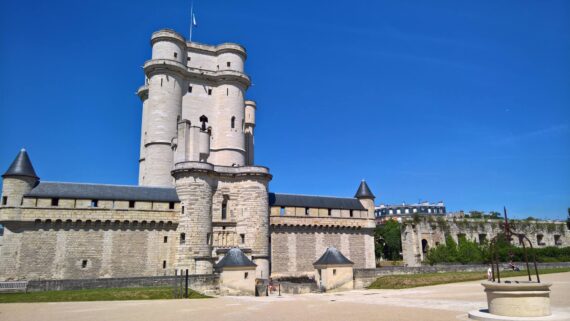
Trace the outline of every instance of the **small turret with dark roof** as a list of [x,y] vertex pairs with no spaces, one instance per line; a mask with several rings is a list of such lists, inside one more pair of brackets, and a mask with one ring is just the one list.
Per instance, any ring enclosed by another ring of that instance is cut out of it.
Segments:
[[322,256],[315,262],[313,264],[315,267],[332,266],[348,265],[352,266],[354,263],[344,256],[339,250],[334,247],[328,247]]
[[372,193],[365,180],[363,179],[360,184],[358,189],[354,197],[360,199],[365,198],[369,198],[374,199],[375,197],[373,193]]
[[2,206],[10,206],[17,207],[22,206],[24,196],[31,191],[34,187],[38,185],[39,179],[33,167],[29,157],[25,149],[22,149],[18,154],[6,172],[2,176],[3,180],[2,189]]
[[25,149],[21,149],[17,156],[8,169],[2,176],[3,178],[10,177],[24,176],[39,179],[35,171],[28,155]]
[[257,265],[250,260],[239,248],[231,248],[221,260],[213,266],[217,269],[232,268],[237,268],[256,267]]

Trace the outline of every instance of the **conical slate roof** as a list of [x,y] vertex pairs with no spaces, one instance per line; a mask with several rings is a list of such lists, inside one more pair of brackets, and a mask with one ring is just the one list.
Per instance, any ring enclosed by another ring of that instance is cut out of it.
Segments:
[[314,266],[333,265],[353,265],[354,263],[344,256],[339,250],[334,247],[328,247],[325,252],[317,261],[313,263]]
[[235,267],[256,267],[257,265],[250,260],[239,248],[231,248],[226,254],[219,262],[215,264],[214,268]]
[[38,178],[27,153],[25,149],[21,149],[17,156],[8,169],[1,177],[24,176],[35,178]]
[[355,198],[375,198],[374,194],[373,194],[365,181],[366,180],[362,180],[360,185],[355,195]]

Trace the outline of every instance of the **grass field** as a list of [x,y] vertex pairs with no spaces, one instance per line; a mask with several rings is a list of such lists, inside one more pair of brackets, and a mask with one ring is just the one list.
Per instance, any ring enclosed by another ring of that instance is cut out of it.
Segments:
[[[447,272],[445,273],[433,273],[425,274],[403,275],[393,275],[380,277],[371,284],[368,288],[371,289],[401,289],[450,283],[481,280],[486,279],[486,272]],[[570,272],[570,268],[558,268],[554,269],[545,269],[539,270],[540,274],[558,273],[565,272]],[[527,275],[526,271],[520,271],[516,272],[510,271],[501,272],[501,279],[505,277],[523,276]],[[533,280],[535,279],[533,274]]]
[[[0,294],[0,303],[38,302],[61,302],[84,301],[103,301],[126,300],[145,300],[168,299],[173,299],[173,289],[169,287],[157,287],[155,288],[118,288],[98,289],[59,291],[32,292],[30,293],[6,293]],[[189,295],[189,299],[209,298],[197,292],[190,290]]]

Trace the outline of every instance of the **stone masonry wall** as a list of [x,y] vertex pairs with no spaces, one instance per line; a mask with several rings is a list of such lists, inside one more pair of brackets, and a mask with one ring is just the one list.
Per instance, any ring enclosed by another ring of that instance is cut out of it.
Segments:
[[[480,243],[489,241],[504,230],[503,220],[465,219],[448,219],[428,217],[421,217],[419,221],[408,221],[402,223],[402,251],[404,263],[408,266],[420,266],[423,261],[428,250],[440,244],[445,244],[445,238],[448,233],[457,244],[460,236],[465,236],[466,239]],[[570,233],[564,222],[546,221],[526,221],[510,220],[511,231],[526,234],[535,249],[548,246],[556,246],[561,247],[570,246]],[[513,240],[515,245],[519,243],[515,236]]]
[[[367,287],[379,277],[390,275],[403,275],[414,274],[433,273],[456,272],[480,272],[484,277],[489,266],[484,264],[469,264],[467,265],[441,265],[413,267],[403,267],[401,266],[385,267],[373,269],[354,269],[354,288],[359,289]],[[570,262],[560,262],[558,263],[538,263],[539,273],[541,269],[552,268],[570,268]],[[517,263],[515,264],[523,270],[525,269],[525,265],[521,263]]]
[[[38,280],[30,281],[27,288],[28,292],[48,291],[73,290],[77,290],[101,288],[128,288],[151,287],[174,287],[179,285],[184,279],[183,277],[167,276],[157,276],[153,277],[140,277],[118,278],[82,279],[46,280]],[[210,274],[208,275],[189,275],[189,288],[207,295],[215,295],[219,294],[219,275]]]
[[[355,263],[354,268],[362,268],[374,266],[373,246],[372,235],[372,230],[366,229],[351,229],[316,227],[277,227],[273,226],[271,230],[271,271],[273,277],[282,276],[314,276],[314,270],[313,264],[325,251],[327,247],[333,246],[339,249],[344,255]],[[371,243],[372,245],[372,257],[367,249]]]
[[6,222],[5,227],[4,244],[0,253],[0,280],[74,279],[169,275],[173,273],[175,231],[173,227],[135,227],[131,225],[90,226],[76,224],[57,226],[53,224],[36,224],[32,222]]

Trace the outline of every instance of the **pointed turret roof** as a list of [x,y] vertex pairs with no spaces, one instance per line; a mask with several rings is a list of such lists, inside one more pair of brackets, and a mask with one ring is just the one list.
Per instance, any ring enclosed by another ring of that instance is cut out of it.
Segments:
[[344,256],[339,250],[334,247],[328,247],[325,252],[317,261],[312,264],[315,266],[338,265],[353,265],[354,263]]
[[25,149],[21,149],[17,156],[8,169],[1,177],[23,176],[35,178],[39,178],[38,177],[35,171],[28,155]]
[[231,248],[226,254],[219,262],[215,264],[215,268],[220,269],[218,268],[231,267],[256,267],[257,265],[250,260],[239,248]]
[[361,182],[359,187],[354,197],[357,198],[375,198],[374,194],[371,191],[364,179]]

